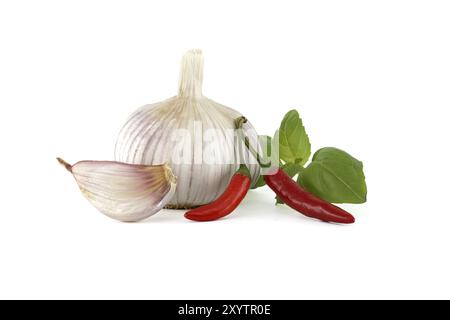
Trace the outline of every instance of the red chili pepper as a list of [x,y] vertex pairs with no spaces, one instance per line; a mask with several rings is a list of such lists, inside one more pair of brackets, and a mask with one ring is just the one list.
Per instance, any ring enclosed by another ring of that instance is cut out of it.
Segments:
[[[305,190],[299,185],[281,169],[279,168],[272,174],[263,176],[266,183],[277,195],[282,201],[295,210],[307,216],[328,222],[345,223],[349,224],[354,223],[355,219],[351,214],[340,208],[328,202],[321,199]],[[268,167],[262,163],[267,163],[267,161],[261,161],[261,157],[256,150],[251,147],[248,138],[243,137],[242,130],[242,125],[248,121],[245,117],[240,117],[235,120],[235,127],[243,139],[247,148],[255,157],[261,167]]]
[[305,190],[301,187],[287,174],[281,169],[277,169],[274,175],[265,175],[264,179],[266,183],[278,196],[285,204],[297,211],[309,217],[319,219],[326,222],[347,223],[347,224],[354,223],[355,219],[351,214],[340,208],[332,204],[321,199]]
[[251,180],[248,168],[243,164],[241,164],[239,169],[233,176],[227,188],[221,196],[211,203],[191,210],[185,213],[185,218],[196,221],[210,221],[219,219],[231,213],[241,202],[246,195],[251,185]]

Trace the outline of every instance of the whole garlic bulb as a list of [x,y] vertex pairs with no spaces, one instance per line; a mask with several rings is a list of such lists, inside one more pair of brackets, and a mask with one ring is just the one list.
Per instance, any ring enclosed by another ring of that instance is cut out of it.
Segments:
[[[234,135],[234,120],[242,115],[238,112],[218,103],[202,95],[203,65],[203,58],[201,50],[191,50],[186,53],[182,60],[178,95],[161,102],[143,106],[133,113],[121,130],[115,147],[115,160],[128,163],[152,165],[159,164],[168,164],[177,178],[177,189],[174,195],[166,207],[171,208],[190,208],[209,203],[214,200],[224,191],[232,176],[239,166],[239,162],[245,162],[249,168],[253,184],[259,176],[259,167],[254,158],[245,151],[245,147],[237,144]],[[257,135],[250,123],[246,134],[253,143],[257,143]]]

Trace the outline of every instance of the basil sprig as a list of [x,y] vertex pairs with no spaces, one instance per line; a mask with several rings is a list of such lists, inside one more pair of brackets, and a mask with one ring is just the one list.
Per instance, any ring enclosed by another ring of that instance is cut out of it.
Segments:
[[[295,178],[297,175],[297,181],[302,187],[324,200],[334,203],[362,203],[366,202],[367,190],[363,168],[363,163],[344,151],[333,147],[328,147],[322,148],[316,151],[308,165],[303,167],[309,159],[311,152],[311,145],[307,134],[297,110],[291,110],[284,116],[279,129],[279,148],[280,166],[290,177]],[[253,188],[257,188],[265,185],[263,178],[261,176]],[[278,197],[276,203],[283,203]]]

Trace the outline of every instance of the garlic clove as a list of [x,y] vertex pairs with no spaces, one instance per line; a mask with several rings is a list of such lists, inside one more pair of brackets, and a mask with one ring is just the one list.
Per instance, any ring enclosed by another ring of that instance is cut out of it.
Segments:
[[68,171],[72,173],[82,193],[91,203],[95,207],[101,212],[107,216],[114,219],[126,222],[138,221],[146,218],[160,211],[171,199],[175,192],[176,186],[176,179],[168,165],[134,165],[111,161],[80,161],[73,165],[69,164],[60,158],[56,158]]

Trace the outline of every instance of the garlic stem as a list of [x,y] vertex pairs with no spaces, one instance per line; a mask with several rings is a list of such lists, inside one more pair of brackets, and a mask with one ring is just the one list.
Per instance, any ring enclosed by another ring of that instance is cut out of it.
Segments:
[[203,67],[203,58],[202,51],[198,49],[194,49],[187,52],[183,57],[181,63],[180,75],[179,90],[179,96],[186,97],[202,97]]

